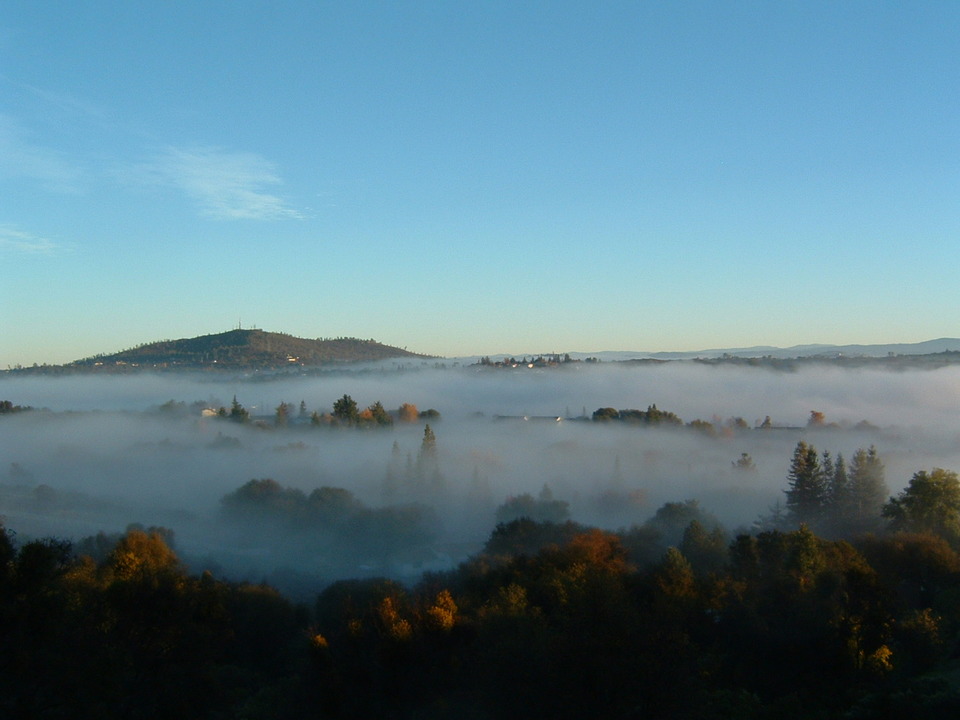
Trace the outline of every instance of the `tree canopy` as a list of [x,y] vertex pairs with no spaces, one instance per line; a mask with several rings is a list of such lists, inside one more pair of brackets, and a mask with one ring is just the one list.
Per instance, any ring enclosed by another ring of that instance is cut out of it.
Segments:
[[954,542],[960,541],[960,481],[956,472],[935,468],[931,472],[921,471],[914,474],[906,488],[897,496],[884,505],[882,510],[883,516],[890,519],[893,529],[915,532],[929,532],[943,537]]

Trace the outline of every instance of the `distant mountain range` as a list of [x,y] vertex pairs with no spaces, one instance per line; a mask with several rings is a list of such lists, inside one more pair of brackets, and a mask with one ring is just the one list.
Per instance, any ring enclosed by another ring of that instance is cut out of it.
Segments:
[[351,338],[321,339],[307,339],[256,329],[237,329],[221,333],[183,339],[153,342],[115,353],[98,355],[69,363],[64,369],[105,369],[120,370],[125,368],[168,369],[275,369],[302,366],[316,366],[334,363],[369,362],[398,358],[421,358],[425,356],[370,340]]
[[885,357],[893,355],[922,355],[960,351],[960,338],[941,338],[933,340],[911,343],[861,345],[856,344],[846,345],[811,344],[782,348],[770,346],[758,346],[742,348],[711,349],[686,352],[648,352],[608,351],[589,353],[569,353],[573,357],[578,358],[595,357],[606,362],[639,359],[678,360],[691,359],[711,359],[727,357],[740,358],[765,358],[790,359],[794,358]]
[[[126,372],[140,370],[206,369],[211,370],[275,370],[433,357],[368,340],[354,338],[308,339],[256,329],[237,329],[226,332],[182,339],[152,342],[111,354],[101,354],[58,366],[43,365],[16,369],[10,372],[39,372],[49,374],[84,372]],[[911,358],[930,366],[960,363],[960,338],[940,338],[916,343],[857,345],[810,344],[788,347],[758,346],[742,348],[724,348],[685,352],[605,351],[595,352],[569,352],[570,359],[581,360],[589,358],[609,362],[690,360],[742,363],[748,360],[779,365],[793,361],[835,361],[845,365],[876,364],[878,357],[902,366],[895,358],[902,358],[908,365],[916,364]],[[536,357],[542,353],[502,353],[488,356],[494,360],[506,357]],[[448,359],[465,363],[478,362],[481,355]],[[918,356],[929,356],[921,361]]]

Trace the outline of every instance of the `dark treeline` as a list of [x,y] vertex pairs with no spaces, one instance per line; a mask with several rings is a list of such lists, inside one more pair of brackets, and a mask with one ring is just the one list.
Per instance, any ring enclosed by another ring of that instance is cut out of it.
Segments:
[[[498,523],[481,552],[451,571],[427,574],[411,586],[384,579],[340,580],[323,589],[310,605],[294,605],[268,586],[225,582],[208,573],[192,576],[179,561],[168,529],[131,527],[124,535],[91,537],[74,545],[51,538],[18,544],[12,532],[0,532],[0,716],[18,718],[463,718],[944,718],[960,712],[960,690],[955,680],[960,658],[960,483],[955,473],[940,469],[917,472],[903,491],[877,508],[877,531],[834,540],[819,535],[799,516],[807,507],[794,501],[803,467],[790,468],[783,528],[730,535],[694,500],[665,504],[645,524],[612,533],[568,520],[565,505],[545,488],[538,498],[518,495],[501,505]],[[325,487],[309,495],[256,480],[224,499],[225,513],[273,514],[276,523],[348,523],[368,511],[347,492]],[[835,483],[838,463],[800,443],[794,458],[816,459],[818,482]],[[847,478],[862,471],[876,477],[880,463],[874,450],[856,454]]]
[[68,543],[52,539],[33,541],[17,547],[10,532],[0,532],[0,714],[7,718],[201,718],[238,717],[241,706],[250,717],[270,717],[257,714],[256,707],[273,705],[273,695],[300,691],[293,679],[303,652],[301,646],[307,616],[269,587],[221,582],[209,575],[189,576],[168,544],[170,534],[157,530],[132,529],[118,539],[101,537],[83,543],[94,555],[76,555]]
[[[545,484],[539,494],[521,493],[489,506],[493,528],[481,550],[450,570],[423,574],[408,584],[377,576],[316,583],[299,605],[268,585],[229,581],[177,549],[170,529],[133,527],[113,537],[101,534],[72,543],[54,538],[24,541],[0,527],[0,717],[33,718],[549,718],[772,719],[955,717],[960,701],[960,479],[945,468],[917,471],[901,492],[890,498],[882,459],[875,447],[859,448],[847,458],[812,446],[850,435],[809,432],[794,448],[780,502],[748,528],[730,532],[695,499],[664,503],[647,521],[620,529],[592,527],[572,520],[569,505]],[[323,486],[308,492],[268,479],[251,480],[221,497],[220,511],[236,551],[262,552],[277,542],[305,565],[355,567],[368,556],[413,563],[429,552],[441,518],[424,500],[442,496],[449,482],[441,472],[432,419],[409,404],[388,412],[378,402],[363,411],[345,394],[321,423],[346,430],[330,438],[372,437],[358,428],[423,423],[419,450],[405,455],[395,441],[383,484],[385,507],[370,507],[345,488]],[[702,429],[652,405],[646,411],[600,410],[597,423]],[[309,408],[283,402],[268,426],[317,425]],[[255,422],[237,400],[210,421],[218,428]],[[735,434],[749,427],[739,418],[705,424]],[[737,473],[759,473],[748,453],[731,463]],[[810,430],[829,428],[820,413],[811,413]],[[159,412],[188,413],[186,406],[170,402]],[[28,489],[26,470],[13,463],[11,469]],[[482,497],[483,478],[475,472],[476,497]]]
[[222,515],[228,529],[234,531],[232,541],[237,548],[268,548],[280,555],[301,558],[301,569],[312,568],[328,572],[366,563],[373,564],[418,563],[431,556],[430,549],[441,527],[439,516],[433,507],[419,503],[397,504],[374,508],[368,507],[346,489],[324,486],[306,493],[298,489],[284,487],[273,479],[259,479],[250,481],[222,499]]
[[16,404],[9,400],[2,400],[0,403],[0,414],[9,414],[32,410],[33,408]]

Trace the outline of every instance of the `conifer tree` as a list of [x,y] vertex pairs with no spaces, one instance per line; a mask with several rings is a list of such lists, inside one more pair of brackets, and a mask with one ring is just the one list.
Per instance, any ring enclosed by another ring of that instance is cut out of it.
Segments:
[[425,460],[428,458],[432,459],[436,457],[437,448],[436,447],[436,437],[429,424],[425,424],[424,431],[420,451],[419,458]]
[[833,471],[828,475],[827,498],[832,514],[836,515],[845,513],[849,505],[850,494],[849,479],[845,460],[842,454],[838,454],[836,460],[833,464]]
[[827,485],[823,469],[815,447],[801,440],[795,448],[788,475],[789,486],[786,492],[786,504],[790,520],[797,523],[815,523],[821,519],[825,507]]
[[336,401],[333,406],[333,416],[343,423],[352,426],[356,424],[359,419],[359,413],[357,403],[348,395],[346,394]]
[[888,496],[889,492],[885,479],[885,468],[877,453],[876,447],[872,445],[866,450],[860,449],[854,454],[850,469],[848,510],[852,518],[860,528],[875,521],[881,508]]
[[232,421],[242,423],[247,421],[249,417],[249,413],[238,401],[235,395],[234,395],[231,406],[229,417]]

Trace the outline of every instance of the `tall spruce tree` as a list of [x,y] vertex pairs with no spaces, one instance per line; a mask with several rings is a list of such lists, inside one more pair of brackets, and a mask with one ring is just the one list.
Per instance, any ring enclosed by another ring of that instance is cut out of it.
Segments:
[[885,468],[877,453],[876,447],[872,445],[866,450],[858,449],[854,455],[851,463],[849,483],[849,498],[846,512],[858,530],[869,530],[878,523],[880,510],[888,496],[889,490],[885,480]]
[[795,447],[788,474],[789,486],[786,492],[786,504],[789,517],[792,522],[799,524],[816,524],[822,519],[826,502],[827,482],[816,448],[802,440]]
[[832,461],[830,469],[825,467],[826,483],[825,512],[825,524],[827,529],[836,533],[843,534],[848,530],[850,498],[849,476],[845,460],[842,454],[838,453],[836,460]]

